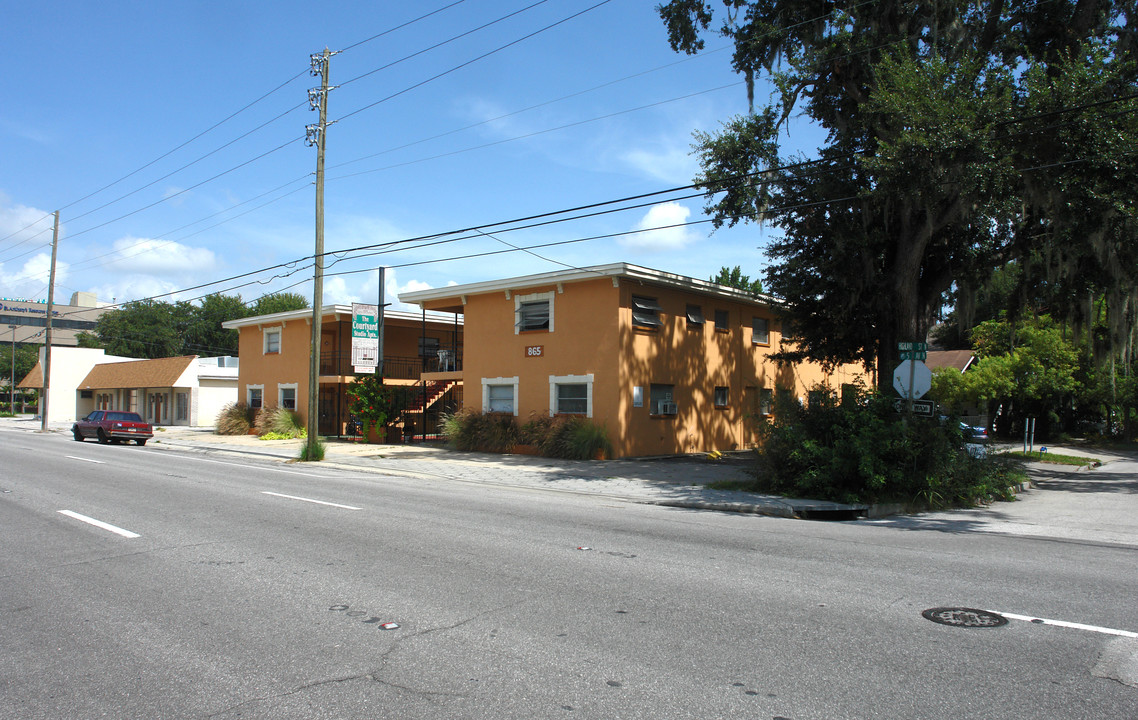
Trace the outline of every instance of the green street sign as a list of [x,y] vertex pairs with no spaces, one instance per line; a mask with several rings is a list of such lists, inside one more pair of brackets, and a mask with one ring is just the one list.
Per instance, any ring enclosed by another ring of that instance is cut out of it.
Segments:
[[927,343],[923,342],[898,342],[898,350],[903,353],[912,351],[925,352],[927,351]]
[[914,360],[925,361],[927,358],[927,351],[922,351],[912,350],[910,351],[901,351],[900,356],[901,360]]

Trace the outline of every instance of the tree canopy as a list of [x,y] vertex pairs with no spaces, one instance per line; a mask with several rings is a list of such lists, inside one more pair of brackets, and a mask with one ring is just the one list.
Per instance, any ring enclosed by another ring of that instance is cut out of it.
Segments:
[[758,279],[752,280],[748,275],[741,273],[741,266],[736,265],[732,268],[722,267],[717,275],[710,278],[710,282],[752,293],[757,295],[763,292],[761,281]]
[[125,303],[121,308],[103,313],[97,322],[94,334],[82,333],[77,337],[80,347],[101,347],[111,354],[137,358],[157,358],[190,355],[213,356],[237,354],[237,331],[224,329],[220,325],[224,321],[307,308],[309,303],[303,296],[293,293],[281,293],[261,297],[249,308],[239,295],[212,294],[202,299],[199,304],[183,301],[172,303],[148,299]]
[[[1018,308],[1029,298],[1058,317],[1089,322],[1102,313],[1111,352],[1129,352],[1138,300],[1138,244],[1134,243],[1137,215],[1129,199],[1138,176],[1138,13],[1132,3],[1092,0],[1010,3],[1003,0],[943,0],[933,3],[892,0],[724,0],[719,27],[711,29],[717,10],[704,0],[672,0],[658,7],[673,50],[699,53],[709,32],[734,44],[733,68],[746,78],[753,111],[726,121],[716,134],[696,133],[702,184],[716,225],[769,221],[783,232],[768,247],[767,290],[785,301],[797,342],[782,354],[788,359],[813,359],[827,365],[856,361],[878,369],[879,382],[888,383],[899,341],[923,339],[951,295],[962,330],[970,327],[975,300],[999,268],[1016,265]],[[828,133],[816,156],[783,155],[778,139],[789,118],[801,114]],[[765,78],[775,87],[769,102],[754,110],[754,89]]]

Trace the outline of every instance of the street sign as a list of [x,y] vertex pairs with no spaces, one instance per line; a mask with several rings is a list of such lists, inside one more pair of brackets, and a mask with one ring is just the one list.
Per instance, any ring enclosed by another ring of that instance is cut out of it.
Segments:
[[922,352],[927,351],[927,343],[923,342],[898,342],[898,349],[900,352],[913,351],[920,351]]
[[900,351],[900,360],[914,360],[925,361],[927,358],[927,351]]
[[930,390],[932,375],[930,369],[922,362],[918,360],[903,360],[893,372],[893,386],[900,395],[905,398],[920,398]]
[[352,363],[356,373],[374,373],[378,363],[379,335],[378,306],[373,304],[352,303]]
[[[928,417],[934,417],[936,404],[930,400],[914,400],[912,404],[913,408],[913,414],[917,416]],[[893,406],[896,412],[903,413],[905,410],[906,401],[902,399],[894,399]]]

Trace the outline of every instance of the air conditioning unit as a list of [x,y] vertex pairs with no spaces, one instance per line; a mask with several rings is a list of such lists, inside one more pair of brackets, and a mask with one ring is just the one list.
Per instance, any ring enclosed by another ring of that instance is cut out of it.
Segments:
[[677,415],[677,405],[673,402],[665,402],[659,402],[660,414],[665,415]]

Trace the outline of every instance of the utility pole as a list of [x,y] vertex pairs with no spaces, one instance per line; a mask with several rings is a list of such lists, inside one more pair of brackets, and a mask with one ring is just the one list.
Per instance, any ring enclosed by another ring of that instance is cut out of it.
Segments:
[[51,364],[52,330],[54,285],[55,280],[60,211],[56,210],[54,214],[54,224],[52,250],[49,278],[45,341],[45,350],[43,374],[43,384],[41,402],[41,431],[47,432],[48,428],[50,374]]
[[14,402],[15,382],[15,345],[16,331],[19,325],[11,325],[7,326],[12,330],[12,342],[11,365],[10,397],[9,408],[9,413],[16,414]]
[[321,343],[322,304],[324,261],[324,170],[327,117],[327,98],[329,90],[329,61],[332,54],[326,46],[323,53],[311,55],[311,74],[321,78],[321,87],[309,91],[310,110],[319,110],[319,123],[306,127],[306,142],[317,147],[316,193],[315,210],[314,292],[308,394],[307,441],[307,452],[309,459],[314,459],[319,441],[319,378]]

